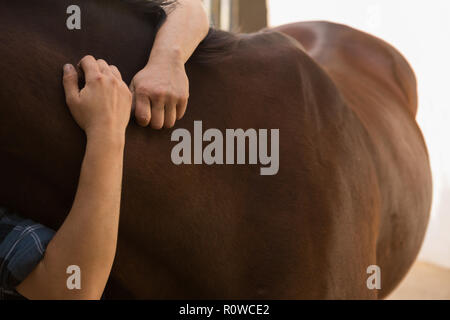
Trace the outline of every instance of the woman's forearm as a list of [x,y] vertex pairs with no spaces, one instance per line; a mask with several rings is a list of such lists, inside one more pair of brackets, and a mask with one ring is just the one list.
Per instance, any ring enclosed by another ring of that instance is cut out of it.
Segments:
[[201,0],[177,0],[176,9],[171,12],[168,16],[167,21],[163,24],[156,37],[150,58],[149,63],[153,61],[167,60],[167,59],[180,61],[184,64],[190,57],[197,47],[200,42],[204,39],[208,32],[209,28],[209,22],[207,14]]
[[[122,175],[123,168],[124,134],[118,137],[116,133],[101,132],[88,135],[86,151],[81,170],[78,188],[72,208],[64,223],[48,246],[44,258],[33,272],[16,290],[28,298],[43,299],[96,299],[100,298],[106,284],[114,259],[116,248],[119,219]],[[66,281],[69,275],[65,272],[70,265],[76,265],[80,267],[81,273],[81,290],[69,290],[66,285]]]
[[137,73],[130,84],[130,88],[134,95],[134,101],[135,117],[138,124],[145,127],[150,124],[154,129],[171,128],[175,125],[176,120],[180,120],[184,115],[187,108],[189,93],[189,83],[185,68],[185,64],[201,41],[205,38],[209,29],[209,19],[201,0],[177,0],[176,4],[171,7],[167,19],[158,32],[155,39],[148,63],[141,71]]

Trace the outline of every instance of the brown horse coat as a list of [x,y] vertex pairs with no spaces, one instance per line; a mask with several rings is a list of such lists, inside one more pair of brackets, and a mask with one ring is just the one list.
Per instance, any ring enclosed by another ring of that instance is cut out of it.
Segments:
[[[416,106],[415,80],[410,68],[396,51],[378,39],[345,27],[327,23],[306,23],[279,28],[302,43],[306,51],[293,38],[274,31],[235,36],[212,32],[186,67],[192,88],[187,115],[176,126],[192,131],[194,120],[202,120],[204,127],[224,129],[231,128],[280,129],[280,170],[276,176],[259,176],[259,166],[174,166],[171,161],[171,131],[144,130],[133,123],[128,128],[118,252],[107,293],[109,297],[162,298],[373,298],[385,296],[402,278],[415,258],[423,239],[431,201],[431,178],[425,144],[414,118]],[[148,17],[133,10],[122,1],[82,1],[84,14],[82,31],[76,32],[64,30],[65,10],[72,2],[64,0],[32,3],[25,7],[13,2],[0,4],[0,178],[0,203],[55,229],[61,224],[72,203],[84,148],[84,135],[71,118],[66,106],[61,85],[61,66],[67,62],[74,63],[88,53],[118,66],[127,82],[145,64],[156,29]],[[382,291],[369,290],[366,285],[369,265],[380,265],[382,272]]]

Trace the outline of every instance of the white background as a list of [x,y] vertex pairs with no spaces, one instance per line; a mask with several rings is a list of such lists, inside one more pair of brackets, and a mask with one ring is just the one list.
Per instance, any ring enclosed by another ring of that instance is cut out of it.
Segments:
[[432,215],[426,239],[420,255],[420,259],[438,264],[450,268],[450,80],[450,0],[315,0],[311,1],[297,0],[269,0],[269,23],[273,26],[293,22],[311,20],[327,20],[346,24],[373,34],[392,44],[404,54],[416,72],[419,89],[419,108],[418,121],[424,133],[430,154],[434,183],[434,194]]

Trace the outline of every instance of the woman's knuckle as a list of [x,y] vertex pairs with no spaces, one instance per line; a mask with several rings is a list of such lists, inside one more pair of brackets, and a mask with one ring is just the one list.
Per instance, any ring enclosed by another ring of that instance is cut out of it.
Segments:
[[138,96],[139,95],[149,96],[150,93],[146,86],[139,85],[135,87],[135,92]]
[[152,91],[151,96],[155,98],[156,99],[160,99],[164,98],[167,94],[166,90],[161,88],[157,88]]
[[91,55],[88,55],[84,56],[81,60],[82,63],[90,61],[95,61],[95,58]]
[[117,85],[119,84],[116,78],[112,75],[110,76],[108,76],[108,81],[111,85],[115,86],[119,86]]
[[98,73],[93,76],[94,81],[99,82],[103,82],[104,80],[104,76],[100,73]]

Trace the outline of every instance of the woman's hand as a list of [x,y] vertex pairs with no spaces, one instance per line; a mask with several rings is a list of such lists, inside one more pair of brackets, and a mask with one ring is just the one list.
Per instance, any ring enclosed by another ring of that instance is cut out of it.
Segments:
[[154,59],[142,70],[133,79],[130,86],[131,91],[134,93],[133,106],[135,110],[135,117],[138,124],[146,128],[150,123],[153,129],[160,129],[163,127],[172,128],[177,120],[182,118],[186,110],[189,94],[189,82],[182,59],[166,57],[159,59]]
[[154,129],[169,128],[174,126],[176,120],[180,120],[184,116],[187,106],[189,95],[189,81],[185,69],[185,64],[191,56],[199,44],[207,35],[209,28],[209,21],[207,12],[201,0],[179,0],[171,7],[167,15],[167,19],[157,33],[151,52],[147,66],[136,75],[129,86],[134,95],[133,102],[136,120],[138,124],[145,127],[150,124]]
[[122,80],[119,70],[114,66],[110,66],[103,60],[97,60],[91,56],[86,56],[81,60],[80,65],[85,74],[86,84],[84,88],[80,91],[78,84],[78,74],[74,67],[69,64],[64,66],[64,76],[63,81],[66,94],[66,100],[73,117],[78,124],[86,133],[88,137],[94,133],[102,135],[109,134],[117,134],[124,136],[126,128],[129,122],[131,109],[132,97],[128,87]]
[[[130,117],[132,97],[117,68],[110,66],[103,60],[96,60],[91,56],[86,56],[80,63],[85,75],[87,85],[80,91],[78,85],[78,73],[72,65],[65,65],[63,79],[67,102],[74,119],[87,134],[87,142],[77,190],[72,207],[64,222],[48,245],[43,258],[36,267],[16,289],[19,293],[30,299],[100,299],[110,274],[116,252],[119,221],[122,184],[125,131]],[[82,276],[81,289],[69,290],[67,286],[67,267],[74,264],[80,268]]]

